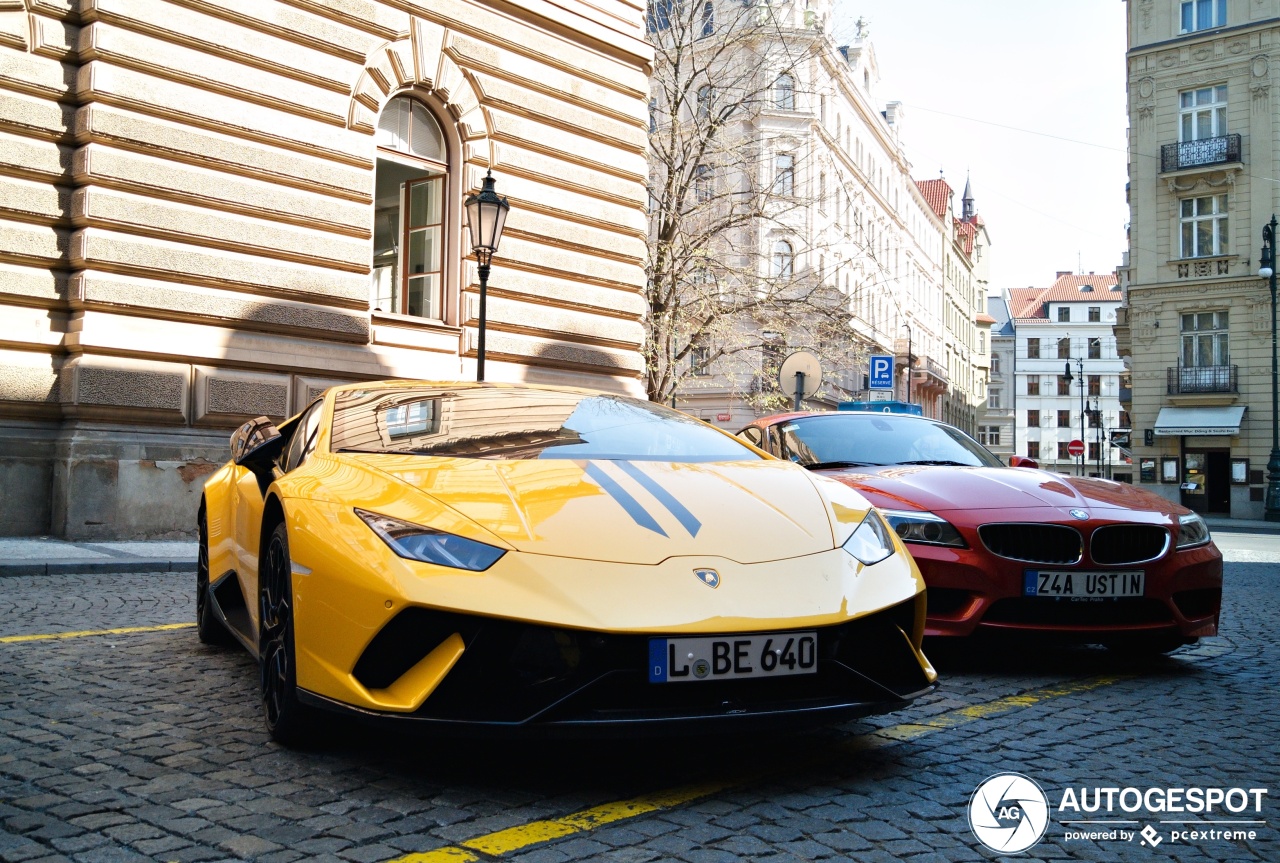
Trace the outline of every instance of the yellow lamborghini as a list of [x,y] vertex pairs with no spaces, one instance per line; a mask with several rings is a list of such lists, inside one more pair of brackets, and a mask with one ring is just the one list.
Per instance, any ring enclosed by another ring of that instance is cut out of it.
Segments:
[[264,417],[245,424],[232,435],[232,459],[206,482],[199,512],[198,634],[207,643],[240,643],[259,659],[266,728],[285,744],[306,737],[321,710],[428,725],[581,731],[593,727],[693,728],[829,721],[897,709],[935,686],[936,675],[920,649],[925,616],[924,583],[911,557],[880,516],[855,490],[778,459],[677,411],[636,399],[576,389],[489,384],[389,381],[335,387],[278,428]]

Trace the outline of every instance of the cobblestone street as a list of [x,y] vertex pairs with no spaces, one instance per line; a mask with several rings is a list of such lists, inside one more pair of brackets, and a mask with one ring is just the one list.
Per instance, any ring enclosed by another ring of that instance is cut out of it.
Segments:
[[[966,811],[976,786],[993,773],[1016,770],[1040,783],[1054,812],[1045,836],[1026,856],[1052,860],[1280,860],[1276,797],[1280,792],[1280,700],[1274,678],[1280,595],[1280,536],[1220,538],[1228,559],[1222,636],[1158,659],[1127,660],[1100,649],[998,648],[933,651],[944,685],[906,711],[808,734],[686,741],[570,742],[441,741],[340,728],[316,751],[289,751],[269,742],[259,714],[255,663],[241,651],[201,646],[192,626],[194,577],[185,573],[0,577],[0,861],[189,861],[218,859],[385,861],[479,860],[558,861],[910,860],[916,863],[991,859],[969,828]],[[1058,805],[1066,788],[1268,788],[1260,814],[1171,815],[1142,811],[1077,817],[1128,819],[1131,839],[1071,839]],[[1180,818],[1252,820],[1253,840],[1175,839]],[[1149,824],[1160,834],[1154,847],[1132,833]]]

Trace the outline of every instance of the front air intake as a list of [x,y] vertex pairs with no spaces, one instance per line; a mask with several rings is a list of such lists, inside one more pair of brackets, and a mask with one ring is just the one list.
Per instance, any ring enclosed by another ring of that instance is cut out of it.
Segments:
[[1079,533],[1073,528],[1060,525],[1025,523],[1001,523],[979,526],[979,535],[985,546],[997,556],[1019,561],[1057,565],[1070,565],[1080,561],[1083,554],[1083,542]]

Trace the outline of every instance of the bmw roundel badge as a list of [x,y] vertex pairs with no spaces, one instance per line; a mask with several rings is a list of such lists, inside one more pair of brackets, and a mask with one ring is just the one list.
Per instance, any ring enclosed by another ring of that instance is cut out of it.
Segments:
[[718,587],[720,583],[720,577],[717,571],[713,569],[695,569],[694,573],[697,578],[705,584],[713,589]]
[[1068,512],[1075,518],[1079,520],[1088,520],[1090,514],[1086,511],[1081,509],[1072,509]]

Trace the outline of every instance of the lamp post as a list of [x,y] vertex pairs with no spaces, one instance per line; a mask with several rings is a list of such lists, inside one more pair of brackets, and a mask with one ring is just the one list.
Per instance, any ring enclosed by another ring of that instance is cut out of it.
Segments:
[[477,358],[477,381],[483,382],[485,377],[486,318],[487,314],[487,284],[492,257],[496,253],[510,206],[506,198],[499,196],[494,189],[495,181],[490,170],[483,180],[481,191],[468,196],[464,203],[472,247],[477,260],[480,286],[479,331]]
[[908,330],[908,338],[907,373],[906,399],[907,403],[911,405],[911,393],[913,358],[913,335],[911,326],[905,323],[901,325]]
[[[1086,402],[1086,386],[1087,382],[1083,370],[1083,357],[1075,359],[1079,370],[1078,374],[1080,382],[1081,406],[1081,429],[1080,440],[1083,444],[1085,440]],[[1065,376],[1069,384],[1074,379],[1071,370],[1071,361],[1069,358],[1065,365]],[[1078,466],[1081,477],[1084,473],[1085,454],[1082,452]]]
[[1268,465],[1268,480],[1264,501],[1264,518],[1268,521],[1280,521],[1280,413],[1277,354],[1277,288],[1275,248],[1277,220],[1274,213],[1269,223],[1263,227],[1263,239],[1258,274],[1268,280],[1271,300],[1271,348],[1272,444]]

